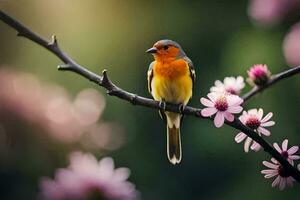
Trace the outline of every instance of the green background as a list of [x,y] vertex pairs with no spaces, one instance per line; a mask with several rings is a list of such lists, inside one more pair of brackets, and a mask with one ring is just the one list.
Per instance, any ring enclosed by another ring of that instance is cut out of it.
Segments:
[[[189,105],[201,107],[199,99],[207,94],[216,79],[222,80],[226,76],[247,76],[246,70],[253,64],[264,63],[268,65],[271,72],[276,73],[288,68],[282,53],[282,41],[291,23],[282,23],[272,28],[259,27],[253,24],[247,14],[248,1],[233,0],[229,1],[213,0],[192,1],[174,0],[149,1],[129,0],[123,1],[73,0],[0,0],[0,8],[21,21],[46,38],[50,38],[52,34],[56,34],[60,45],[70,56],[93,72],[99,73],[106,68],[112,81],[124,89],[137,94],[148,97],[146,76],[148,65],[153,58],[144,52],[156,41],[167,38],[175,40],[180,43],[195,65],[197,77],[193,98]],[[166,126],[160,118],[155,110],[132,105],[114,97],[105,96],[107,105],[102,120],[118,123],[125,132],[126,139],[123,147],[115,151],[92,151],[99,158],[107,155],[113,157],[117,166],[125,166],[131,169],[130,181],[134,182],[145,200],[190,199],[296,199],[300,196],[300,187],[297,183],[294,188],[280,191],[271,187],[271,181],[264,179],[260,172],[264,167],[260,162],[271,159],[269,155],[263,152],[244,154],[242,144],[235,144],[234,137],[238,131],[226,126],[217,130],[209,120],[201,120],[191,117],[186,117],[182,127],[183,159],[181,165],[173,166],[168,163],[166,155]],[[53,177],[56,168],[68,166],[67,154],[73,150],[81,150],[80,145],[66,145],[37,134],[32,134],[31,127],[22,122],[15,122],[10,125],[19,127],[20,133],[11,137],[16,141],[15,145],[2,148],[0,154],[0,199],[34,199],[38,191],[38,181],[41,176]],[[47,51],[27,40],[16,37],[12,29],[0,21],[0,66],[34,74],[43,82],[61,84],[73,95],[85,88],[94,87],[105,95],[105,90],[75,74],[58,72],[55,67],[61,63],[57,58]],[[294,77],[277,84],[251,100],[245,109],[262,107],[266,112],[273,112],[276,125],[270,129],[273,134],[266,140],[280,143],[287,137],[293,145],[300,145],[300,131],[299,116],[300,108],[299,77]],[[250,90],[248,85],[243,92]]]

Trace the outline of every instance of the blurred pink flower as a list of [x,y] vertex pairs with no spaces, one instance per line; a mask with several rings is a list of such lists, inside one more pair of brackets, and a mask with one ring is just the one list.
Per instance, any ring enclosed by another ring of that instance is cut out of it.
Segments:
[[300,8],[300,0],[250,0],[249,2],[248,13],[250,17],[260,24],[265,25],[272,25],[278,23],[289,15],[293,15],[294,13],[298,13]]
[[268,69],[267,65],[260,64],[256,64],[252,66],[248,72],[248,76],[249,76],[247,80],[249,84],[253,85],[257,85],[259,86],[263,85],[267,83],[271,75],[270,71]]
[[225,77],[223,82],[222,82],[218,80],[215,81],[215,86],[211,87],[210,90],[212,92],[223,92],[221,93],[227,92],[231,94],[237,95],[240,94],[241,90],[245,87],[244,78],[241,76],[237,76],[239,77]]
[[[123,143],[122,131],[111,133],[111,131],[120,131],[117,125],[110,129],[110,123],[98,122],[101,116],[105,107],[105,98],[96,90],[91,88],[80,91],[73,100],[65,89],[60,86],[52,84],[45,84],[41,82],[34,76],[30,74],[10,70],[0,69],[0,118],[4,119],[13,116],[19,119],[26,124],[30,124],[40,132],[46,132],[53,138],[61,142],[69,143],[73,143],[77,142],[82,143],[85,147],[90,148],[89,145],[94,148],[111,150],[120,147]],[[95,139],[102,141],[101,137],[105,137],[105,141],[100,144]],[[100,132],[95,133],[95,127],[105,127],[107,128],[96,129]],[[93,137],[83,137],[92,133]]]
[[[293,155],[298,151],[299,147],[297,146],[292,146],[292,147],[288,149],[288,139],[285,139],[282,144],[282,148],[281,149],[277,143],[275,143],[273,144],[274,148],[285,158],[292,164],[293,164],[293,160],[299,160],[300,158],[300,156],[296,155]],[[277,162],[275,159],[274,160]]]
[[133,184],[127,181],[130,174],[129,168],[120,168],[114,169],[114,164],[113,159],[108,157],[104,158],[99,161],[91,154],[86,154],[79,152],[71,153],[70,160],[70,165],[66,168],[57,170],[54,180],[47,178],[42,178],[40,185],[41,190],[40,199],[51,200],[65,200],[69,199],[76,200],[85,200],[95,196],[106,200],[134,200],[139,199],[139,193]]
[[237,114],[235,113],[239,113],[244,109],[240,106],[244,100],[239,97],[239,96],[226,93],[224,93],[212,92],[207,95],[209,99],[203,98],[199,99],[203,105],[208,107],[201,110],[201,115],[204,117],[208,117],[213,115],[216,114],[214,119],[214,123],[217,128],[221,127],[224,123],[225,119],[231,122],[234,120],[234,116],[232,113]]
[[300,23],[297,23],[292,27],[290,31],[285,37],[283,44],[284,55],[286,60],[288,64],[294,67],[300,65]]
[[[247,111],[249,112],[243,111],[243,113],[239,118],[240,121],[245,125],[252,129],[260,135],[270,136],[271,132],[264,127],[269,127],[274,125],[276,123],[273,121],[269,121],[273,115],[272,111],[271,113],[270,111],[263,119],[263,109],[259,108],[261,109],[252,109]],[[260,150],[261,146],[256,142],[252,140],[252,139],[242,132],[239,132],[235,137],[235,141],[238,143],[243,142],[241,141],[245,140],[244,147],[244,151],[248,153],[250,145],[251,145],[251,150],[257,151]]]
[[279,22],[285,14],[286,10],[286,9],[288,5],[286,0],[251,0],[249,5],[248,12],[251,18],[260,23],[265,25],[272,24]]
[[292,187],[295,180],[293,177],[289,176],[289,175],[286,171],[278,162],[274,162],[274,159],[271,159],[272,163],[267,161],[263,161],[263,165],[271,169],[262,170],[261,173],[266,175],[264,177],[268,179],[273,177],[277,176],[273,182],[272,183],[272,187],[274,187],[278,186],[280,190],[283,190],[286,186]]

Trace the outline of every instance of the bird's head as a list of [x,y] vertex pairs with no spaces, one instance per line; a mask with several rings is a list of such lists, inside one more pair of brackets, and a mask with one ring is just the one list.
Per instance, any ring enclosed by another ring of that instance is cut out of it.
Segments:
[[170,59],[175,58],[173,59],[180,58],[186,56],[180,45],[176,42],[171,40],[166,39],[164,40],[160,40],[155,43],[152,48],[148,49],[146,52],[146,53],[150,53],[155,57],[153,58],[161,60],[166,59]]

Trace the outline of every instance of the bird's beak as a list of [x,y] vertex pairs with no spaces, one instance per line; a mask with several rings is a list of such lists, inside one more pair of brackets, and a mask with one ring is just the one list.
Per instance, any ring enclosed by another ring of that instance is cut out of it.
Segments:
[[157,48],[155,47],[153,47],[149,49],[145,52],[148,53],[154,54],[157,53]]

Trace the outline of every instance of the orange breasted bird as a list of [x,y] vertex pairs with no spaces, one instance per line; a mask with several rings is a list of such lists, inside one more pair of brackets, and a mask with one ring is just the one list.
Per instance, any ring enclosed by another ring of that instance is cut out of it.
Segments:
[[166,39],[167,40],[161,40],[155,43],[152,48],[149,49],[145,52],[153,54],[155,60],[150,64],[147,75],[148,81],[148,90],[155,100],[160,101],[160,116],[166,121],[167,127],[167,155],[170,162],[174,165],[180,163],[182,156],[180,132],[180,127],[183,115],[182,114],[165,111],[166,102],[179,105],[179,110],[183,111],[189,100],[191,99],[193,86],[195,79],[195,70],[192,61],[187,56],[179,44],[174,41]]

